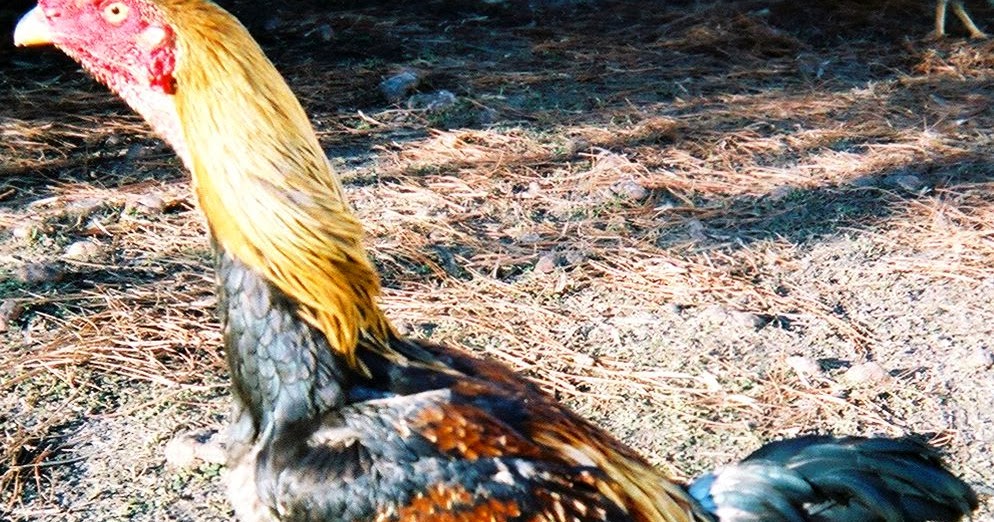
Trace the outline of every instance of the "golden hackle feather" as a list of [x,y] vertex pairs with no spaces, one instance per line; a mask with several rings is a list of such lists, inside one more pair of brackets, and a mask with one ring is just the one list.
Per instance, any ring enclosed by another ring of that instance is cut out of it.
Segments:
[[176,105],[189,155],[195,192],[215,240],[226,251],[257,271],[299,304],[301,317],[326,335],[332,348],[356,365],[354,350],[361,335],[386,341],[392,329],[376,303],[380,291],[378,276],[362,245],[362,227],[352,213],[303,108],[276,69],[237,20],[210,3],[197,0],[170,0],[160,3],[177,34]]

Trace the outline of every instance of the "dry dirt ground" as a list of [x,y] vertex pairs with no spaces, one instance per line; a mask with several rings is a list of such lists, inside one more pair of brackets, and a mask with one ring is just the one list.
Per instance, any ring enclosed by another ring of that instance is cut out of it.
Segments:
[[[994,43],[967,41],[954,18],[950,40],[925,40],[932,25],[931,2],[603,2],[543,12],[440,2],[359,2],[333,9],[281,4],[251,27],[300,95],[368,230],[368,243],[384,276],[386,310],[410,334],[459,346],[513,365],[681,479],[743,456],[767,440],[813,432],[918,436],[940,447],[949,463],[981,492],[980,520],[994,520],[994,263],[994,88]],[[0,520],[228,520],[219,466],[177,469],[165,463],[162,447],[178,431],[223,425],[228,403],[204,230],[179,163],[132,113],[55,51],[0,49],[0,384]],[[388,101],[379,82],[407,70],[420,80],[415,91]],[[971,5],[979,24],[994,29],[994,11]]]

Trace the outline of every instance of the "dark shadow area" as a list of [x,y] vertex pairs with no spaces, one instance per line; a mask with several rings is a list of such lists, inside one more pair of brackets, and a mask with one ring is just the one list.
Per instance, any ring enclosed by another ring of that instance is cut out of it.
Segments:
[[[803,155],[822,150],[855,153],[872,146],[896,142],[899,129],[917,126],[922,115],[940,121],[961,99],[971,118],[990,118],[988,79],[944,77],[926,81],[910,93],[894,93],[880,110],[893,114],[894,134],[860,128],[861,108],[841,102],[812,115],[806,112],[806,97],[818,92],[828,97],[907,75],[931,52],[946,57],[974,45],[980,54],[990,46],[953,41],[928,46],[919,40],[930,29],[932,10],[921,2],[672,2],[576,2],[558,6],[559,14],[535,20],[533,10],[476,2],[276,2],[222,2],[242,16],[302,99],[331,154],[347,153],[354,165],[366,164],[376,147],[395,147],[428,137],[431,129],[523,126],[536,133],[629,120],[634,124],[651,114],[678,120],[680,129],[665,137],[620,137],[593,143],[572,153],[502,159],[506,168],[550,169],[587,162],[590,147],[637,157],[659,148],[679,146],[702,158],[745,129],[759,137],[783,135],[831,120],[854,129],[851,136],[811,142],[759,158],[759,166],[784,167]],[[131,111],[54,49],[12,51],[0,64],[0,81],[12,91],[3,120],[12,135],[22,132],[31,139],[8,150],[15,158],[1,166],[0,204],[11,209],[50,194],[53,186],[76,183],[110,186],[179,179],[183,171]],[[705,209],[704,228],[717,236],[745,242],[775,237],[801,241],[886,217],[890,200],[885,185],[866,178],[842,184],[798,189],[781,199],[654,185],[646,210],[673,194],[694,203],[693,214]],[[415,94],[446,90],[456,93],[458,104],[435,114],[386,101],[378,86],[383,79],[403,69],[422,70]],[[931,187],[988,177],[991,169],[978,150],[909,167]],[[470,256],[455,245],[440,245],[425,253],[441,266],[453,266],[449,249]],[[379,111],[391,118],[380,131],[356,114]],[[454,173],[469,163],[433,164],[434,172]],[[391,182],[388,172],[354,184]],[[899,168],[872,175],[883,180],[904,172]],[[642,164],[654,169],[668,167],[647,157]]]
[[[810,189],[794,189],[781,195],[754,197],[732,197],[722,202],[723,211],[717,211],[715,216],[702,218],[704,233],[712,239],[696,245],[703,248],[737,245],[747,247],[753,242],[782,239],[794,244],[803,244],[837,234],[844,229],[862,230],[871,229],[885,223],[893,217],[896,204],[902,211],[910,200],[933,197],[936,190],[958,185],[991,183],[994,179],[994,163],[988,158],[976,155],[945,157],[939,160],[877,172],[856,178],[843,185],[831,185]],[[908,176],[921,186],[903,188],[900,183]],[[677,242],[686,241],[685,232],[675,238]]]

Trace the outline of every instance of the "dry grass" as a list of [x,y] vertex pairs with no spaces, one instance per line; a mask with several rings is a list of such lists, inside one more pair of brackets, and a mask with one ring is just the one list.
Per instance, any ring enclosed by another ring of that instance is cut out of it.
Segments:
[[[974,298],[964,319],[917,317],[911,300],[903,311],[914,325],[882,319],[893,293],[934,293],[933,301],[955,300],[994,281],[990,85],[994,63],[990,43],[924,42],[901,32],[910,25],[928,31],[928,8],[892,1],[889,13],[862,1],[799,9],[791,3],[726,2],[693,10],[612,2],[613,10],[579,13],[545,25],[437,14],[426,8],[401,16],[378,4],[338,13],[312,13],[279,26],[265,43],[306,104],[368,230],[370,248],[383,273],[387,313],[407,332],[479,351],[523,371],[682,477],[741,454],[764,440],[814,430],[927,434],[977,486],[991,480],[991,453],[981,448],[992,421],[975,407],[994,398],[979,378],[988,369],[955,365],[963,350],[989,349],[980,320],[994,314],[991,304]],[[88,422],[89,415],[17,402],[54,379],[71,390],[53,402],[67,405],[101,389],[92,376],[111,376],[161,393],[99,408],[126,417],[213,384],[204,374],[223,374],[205,234],[178,165],[125,108],[75,74],[52,80],[58,65],[36,56],[0,69],[11,111],[0,117],[0,263],[0,289],[26,310],[6,333],[0,388],[24,419],[4,418],[0,483],[8,508],[54,509],[67,482],[50,468],[70,464],[64,421]],[[425,71],[423,90],[450,89],[459,94],[456,104],[440,111],[385,105],[375,89],[380,77],[402,67]],[[846,367],[877,361],[892,371],[880,382],[847,382]],[[65,248],[83,239],[99,243],[99,255],[84,261],[65,259]],[[33,263],[58,265],[62,279],[25,280],[23,266]],[[952,339],[952,344],[909,356],[914,337]],[[810,376],[791,368],[790,355],[817,360],[822,369]],[[325,23],[335,35],[330,44],[315,39]],[[973,388],[947,384],[963,376],[979,379]],[[343,54],[333,58],[321,50],[329,44]]]

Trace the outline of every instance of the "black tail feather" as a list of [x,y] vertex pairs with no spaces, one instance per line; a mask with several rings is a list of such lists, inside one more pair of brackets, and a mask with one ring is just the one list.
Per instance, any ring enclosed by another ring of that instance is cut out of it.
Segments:
[[775,442],[762,447],[738,464],[729,466],[697,479],[688,490],[720,522],[798,522],[813,521],[826,522],[873,521],[896,522],[957,521],[977,508],[978,499],[970,487],[947,470],[933,449],[910,439],[898,439],[810,436]]

